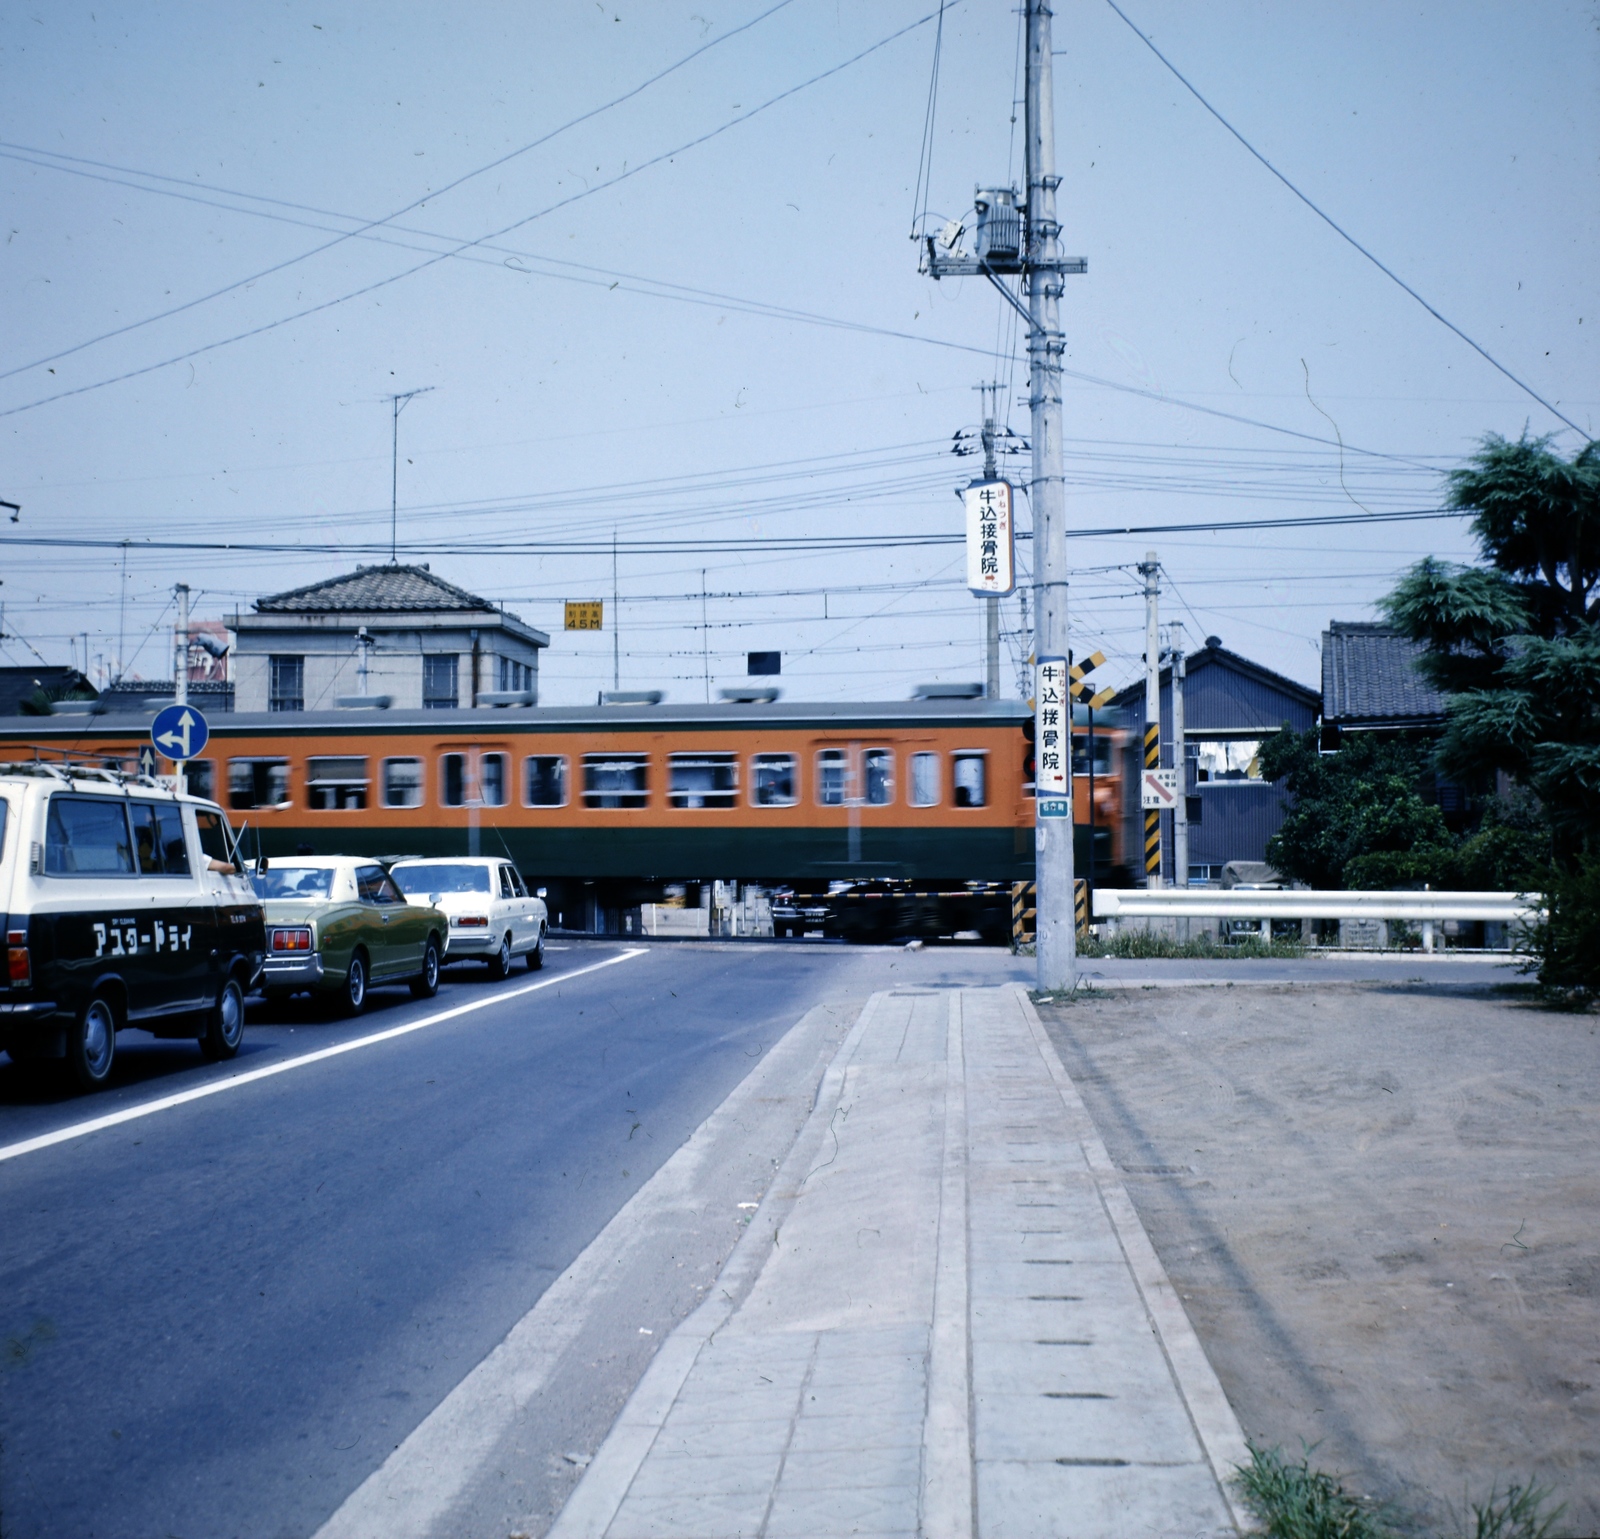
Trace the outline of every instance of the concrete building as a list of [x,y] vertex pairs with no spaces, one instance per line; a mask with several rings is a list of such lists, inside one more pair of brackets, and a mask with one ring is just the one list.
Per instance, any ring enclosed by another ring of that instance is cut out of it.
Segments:
[[[1189,883],[1223,883],[1223,867],[1232,862],[1264,862],[1267,841],[1283,822],[1285,794],[1282,784],[1262,779],[1257,756],[1262,743],[1286,726],[1299,733],[1316,726],[1321,700],[1317,692],[1223,647],[1215,635],[1187,658],[1184,697],[1186,756],[1188,767]],[[1123,690],[1113,703],[1124,710],[1138,742],[1143,737],[1144,686],[1142,681]],[[1171,763],[1171,666],[1160,673],[1163,763]],[[1171,814],[1163,814],[1162,847],[1165,880],[1173,881]],[[1132,797],[1133,816],[1140,817],[1136,795]]]
[[550,637],[488,601],[432,575],[427,566],[393,565],[360,567],[353,573],[264,598],[228,621],[234,634],[233,673],[235,706],[240,712],[299,711],[332,708],[351,696],[384,697],[396,709],[451,708],[503,703],[537,703],[539,652]]

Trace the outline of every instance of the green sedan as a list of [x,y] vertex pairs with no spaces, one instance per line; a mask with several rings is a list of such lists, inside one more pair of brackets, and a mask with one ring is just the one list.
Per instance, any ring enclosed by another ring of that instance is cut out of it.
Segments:
[[411,905],[381,865],[362,858],[303,856],[275,861],[252,877],[265,911],[266,953],[261,985],[268,1000],[281,1000],[301,991],[331,999],[348,1015],[361,1013],[373,985],[407,982],[416,998],[428,998],[437,993],[440,967],[449,931],[447,918],[433,907]]

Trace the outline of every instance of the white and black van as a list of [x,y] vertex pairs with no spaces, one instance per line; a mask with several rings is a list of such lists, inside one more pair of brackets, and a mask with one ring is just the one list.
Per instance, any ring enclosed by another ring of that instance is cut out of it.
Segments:
[[217,804],[172,790],[153,779],[106,770],[43,763],[0,765],[0,927],[5,931],[7,966],[0,978],[0,1044],[15,1062],[63,1058],[80,1088],[104,1085],[112,1067],[118,1030],[132,1026],[165,1038],[196,1038],[206,1059],[230,1059],[239,1049],[244,1023],[244,996],[260,976],[264,951],[263,912],[241,863],[226,817]]

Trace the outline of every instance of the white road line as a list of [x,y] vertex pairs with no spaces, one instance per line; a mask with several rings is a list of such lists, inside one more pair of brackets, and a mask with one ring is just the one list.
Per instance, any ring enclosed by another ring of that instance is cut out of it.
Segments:
[[647,948],[633,948],[600,962],[455,1007],[418,1020],[223,1079],[1,1147],[0,1162],[9,1160],[303,1067],[410,1034],[444,1022],[588,974],[647,953]]

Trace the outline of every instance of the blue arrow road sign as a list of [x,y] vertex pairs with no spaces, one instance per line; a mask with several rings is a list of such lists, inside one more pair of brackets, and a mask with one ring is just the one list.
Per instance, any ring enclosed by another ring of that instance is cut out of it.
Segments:
[[150,744],[140,745],[138,757],[139,774],[153,776],[156,771],[156,754],[154,749]]
[[204,749],[209,737],[209,727],[202,713],[191,706],[175,704],[164,708],[155,716],[150,729],[152,742],[168,759],[179,762],[188,761]]

